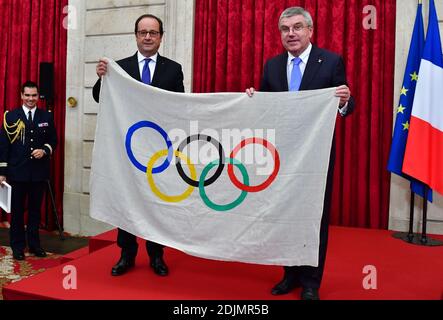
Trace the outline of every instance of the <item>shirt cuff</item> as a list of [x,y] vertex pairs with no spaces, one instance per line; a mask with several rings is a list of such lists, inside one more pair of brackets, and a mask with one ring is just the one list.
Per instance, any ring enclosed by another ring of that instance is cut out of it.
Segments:
[[345,116],[347,112],[348,108],[348,102],[346,102],[345,105],[340,108],[340,107],[339,105],[338,110],[341,116]]
[[43,150],[47,153],[45,154],[52,154],[52,150],[53,151],[51,146],[50,144],[46,144],[43,146]]

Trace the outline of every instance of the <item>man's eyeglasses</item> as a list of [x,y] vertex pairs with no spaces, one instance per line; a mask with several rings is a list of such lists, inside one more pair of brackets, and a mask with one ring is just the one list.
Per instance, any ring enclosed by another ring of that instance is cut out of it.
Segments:
[[160,34],[160,32],[153,30],[148,31],[144,30],[140,30],[142,31],[137,31],[137,36],[141,38],[144,38],[149,34],[151,38],[155,38],[159,36]]
[[280,27],[280,31],[284,34],[288,34],[292,31],[294,32],[298,32],[304,29],[305,28],[309,28],[309,26],[307,26],[300,24],[298,24],[291,27],[286,26],[282,26]]

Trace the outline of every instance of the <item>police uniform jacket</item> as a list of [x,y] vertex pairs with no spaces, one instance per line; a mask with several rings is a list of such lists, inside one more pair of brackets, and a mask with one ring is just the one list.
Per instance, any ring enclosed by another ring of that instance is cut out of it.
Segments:
[[[22,107],[21,107],[5,113],[0,135],[0,175],[6,176],[9,181],[25,182],[42,181],[49,179],[50,169],[50,157],[57,144],[57,140],[56,131],[54,125],[53,114],[41,109],[36,108],[32,122],[28,121]],[[40,159],[35,159],[31,154],[34,149],[43,149],[46,154]]]

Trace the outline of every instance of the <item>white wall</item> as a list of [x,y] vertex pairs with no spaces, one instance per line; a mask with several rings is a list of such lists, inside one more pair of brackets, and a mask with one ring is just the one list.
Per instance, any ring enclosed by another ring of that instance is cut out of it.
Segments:
[[[395,77],[394,112],[398,105],[399,99],[404,73],[416,12],[417,4],[417,0],[397,0],[396,52]],[[409,222],[410,190],[408,181],[394,174],[393,173],[391,183],[390,206],[390,213],[389,228],[392,230],[407,231],[409,227]],[[427,233],[443,234],[443,197],[434,192],[434,202],[428,205],[428,214]],[[415,203],[414,232],[421,232],[422,228],[422,197],[415,196]],[[443,4],[441,0],[435,1],[440,24],[440,32],[443,36]],[[425,33],[427,28],[429,0],[423,0],[423,15],[425,23]]]
[[72,234],[93,235],[112,228],[89,217],[89,181],[98,105],[92,98],[92,88],[97,79],[95,68],[98,59],[105,56],[117,60],[134,54],[137,50],[134,33],[134,23],[139,16],[146,13],[154,14],[163,20],[165,32],[160,53],[182,64],[185,77],[185,91],[190,92],[192,80],[193,30],[193,24],[194,0],[70,0],[70,26],[68,30],[67,93],[67,97],[75,97],[78,101],[78,105],[74,108],[67,108],[66,119],[64,208],[64,229]]

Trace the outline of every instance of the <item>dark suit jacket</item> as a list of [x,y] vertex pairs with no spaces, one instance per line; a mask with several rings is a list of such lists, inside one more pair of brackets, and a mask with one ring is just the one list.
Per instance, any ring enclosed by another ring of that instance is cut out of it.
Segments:
[[[55,148],[57,143],[56,131],[54,125],[53,114],[41,109],[36,109],[32,123],[29,123],[22,107],[20,107],[6,113],[5,122],[10,126],[22,120],[25,125],[23,140],[19,137],[11,144],[3,123],[0,135],[0,175],[6,176],[11,181],[23,182],[40,181],[44,181],[49,179],[50,169],[50,156]],[[43,149],[47,153],[42,159],[36,159],[31,156],[32,151],[36,149]],[[13,131],[17,128],[12,127],[7,131]]]
[[[345,70],[343,61],[341,57],[334,53],[317,47],[313,45],[303,76],[302,81],[300,86],[300,90],[310,90],[321,89],[343,85],[347,85]],[[286,52],[267,61],[264,68],[264,73],[260,89],[260,91],[271,92],[275,92],[288,91],[287,67],[288,53]],[[346,111],[346,115],[352,112],[354,108],[354,100],[352,96],[348,103],[348,107]]]
[[[183,77],[182,66],[178,63],[165,57],[158,55],[158,57],[154,74],[151,85],[165,90],[176,92],[184,92]],[[131,77],[141,82],[137,52],[135,55],[116,61]],[[96,102],[99,102],[101,79],[99,79],[93,87],[93,97]]]

